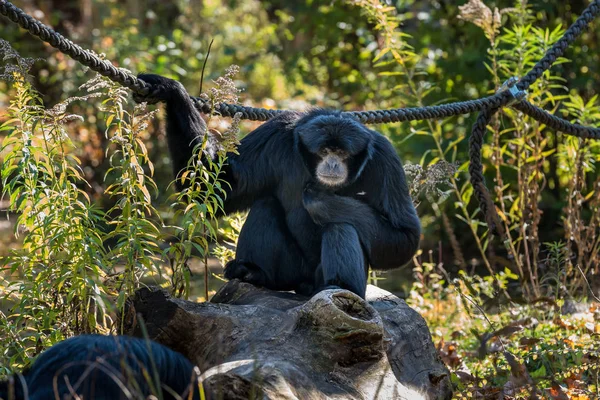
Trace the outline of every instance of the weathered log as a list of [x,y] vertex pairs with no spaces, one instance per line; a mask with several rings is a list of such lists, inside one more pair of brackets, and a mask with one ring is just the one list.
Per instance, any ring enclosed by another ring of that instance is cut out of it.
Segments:
[[272,291],[234,280],[225,285],[208,303],[195,303],[171,297],[164,291],[156,289],[140,289],[131,301],[132,307],[124,329],[130,334],[141,337],[142,330],[138,322],[141,317],[150,338],[184,354],[201,368],[204,388],[211,398],[234,399],[262,398],[269,399],[450,399],[452,392],[448,371],[441,361],[433,344],[425,321],[401,299],[372,285],[368,287],[366,301],[346,290],[326,290],[310,298],[290,293]]

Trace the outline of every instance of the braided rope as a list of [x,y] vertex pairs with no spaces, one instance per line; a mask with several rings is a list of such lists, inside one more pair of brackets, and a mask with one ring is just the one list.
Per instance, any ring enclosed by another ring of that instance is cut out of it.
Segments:
[[473,126],[469,140],[469,153],[470,159],[469,168],[470,180],[484,216],[488,225],[490,232],[497,231],[500,236],[504,236],[497,212],[494,204],[485,184],[485,178],[483,174],[483,169],[481,153],[482,148],[487,126],[493,116],[500,109],[497,108],[493,109],[486,109],[481,112]]
[[517,85],[520,90],[526,90],[532,84],[540,78],[542,74],[552,66],[556,59],[563,55],[568,46],[574,42],[597,16],[600,12],[600,1],[595,0],[586,8],[580,16],[567,30],[563,35],[546,53],[543,57],[520,81]]
[[82,48],[63,36],[29,15],[6,0],[0,0],[0,14],[4,15],[30,33],[55,48],[68,55],[77,61],[98,73],[138,93],[143,94],[149,91],[148,85],[131,74],[114,66],[111,62],[102,59],[94,53],[88,50]]
[[[498,217],[493,202],[485,185],[481,155],[481,149],[486,131],[486,127],[493,115],[501,108],[509,105],[538,121],[552,128],[577,137],[600,139],[600,129],[578,125],[555,116],[525,100],[514,102],[514,97],[507,91],[500,91],[493,95],[478,99],[451,103],[435,106],[366,111],[342,111],[342,115],[353,118],[365,124],[375,124],[430,119],[437,119],[479,111],[480,113],[473,127],[469,142],[470,148],[470,161],[469,170],[473,187],[490,229],[499,228]],[[158,94],[164,89],[160,85],[150,86],[127,71],[118,68],[106,60],[72,42],[15,6],[7,0],[0,0],[0,14],[5,16],[32,34],[96,72],[132,90],[137,98],[153,103],[158,101]],[[523,92],[539,79],[581,34],[600,13],[600,0],[594,0],[590,4],[559,40],[549,49],[543,57],[515,86]],[[284,110],[270,110],[233,104],[221,103],[212,110],[210,104],[198,97],[191,97],[196,107],[200,112],[207,113],[217,111],[221,116],[232,117],[239,112],[244,120],[266,121],[286,111]]]
[[[502,237],[506,236],[500,224],[497,211],[487,188],[483,174],[483,170],[481,150],[487,124],[498,110],[491,108],[484,108],[481,112],[473,126],[469,142],[470,150],[469,175],[477,198],[491,233],[495,231]],[[525,90],[540,78],[545,71],[549,69],[558,58],[563,55],[568,46],[576,40],[589,25],[600,13],[600,1],[595,0],[587,7],[579,18],[572,24],[558,41],[548,50],[544,56],[516,85],[519,90]],[[600,129],[571,123],[525,101],[520,101],[510,105],[511,106],[536,120],[550,127],[576,137],[600,139]]]
[[549,113],[546,111],[536,107],[527,102],[522,102],[520,103],[515,103],[512,107],[531,117],[535,120],[551,128],[569,135],[583,138],[600,139],[600,128],[590,127],[572,123],[568,121]]

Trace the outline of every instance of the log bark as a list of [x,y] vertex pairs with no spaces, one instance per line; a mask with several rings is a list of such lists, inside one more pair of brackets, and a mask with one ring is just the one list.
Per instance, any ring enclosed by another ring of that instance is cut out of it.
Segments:
[[326,290],[310,298],[291,293],[271,291],[235,280],[225,285],[208,303],[195,303],[172,297],[160,289],[140,289],[131,301],[124,328],[126,333],[140,337],[145,329],[149,337],[185,355],[201,369],[203,386],[211,399],[297,399],[308,400],[339,399],[450,399],[452,394],[450,374],[438,356],[425,321],[401,299],[372,285],[368,287],[366,301],[346,290]]

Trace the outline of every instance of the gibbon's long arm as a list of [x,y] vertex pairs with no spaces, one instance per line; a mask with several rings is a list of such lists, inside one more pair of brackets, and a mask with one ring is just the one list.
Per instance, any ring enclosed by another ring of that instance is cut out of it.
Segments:
[[[237,149],[239,154],[229,153],[227,163],[223,170],[222,178],[228,183],[223,185],[226,192],[225,207],[225,214],[248,209],[259,196],[263,196],[276,190],[277,184],[283,180],[284,166],[289,164],[293,157],[293,126],[298,117],[297,113],[290,112],[269,120],[243,139]],[[161,92],[162,100],[166,102],[167,122],[167,139],[174,172],[176,177],[187,167],[190,159],[194,154],[194,147],[202,141],[207,131],[207,126],[184,88],[179,82],[153,74],[140,74],[139,79],[154,85],[161,85],[167,89]],[[179,191],[185,186],[179,178],[176,183]],[[208,149],[208,154],[214,154],[214,149]]]

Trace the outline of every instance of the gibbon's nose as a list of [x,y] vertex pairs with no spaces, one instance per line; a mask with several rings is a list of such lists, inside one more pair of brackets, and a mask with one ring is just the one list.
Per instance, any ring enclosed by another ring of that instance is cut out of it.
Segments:
[[342,172],[341,168],[340,163],[335,160],[328,160],[326,164],[326,173],[329,175],[339,176]]

